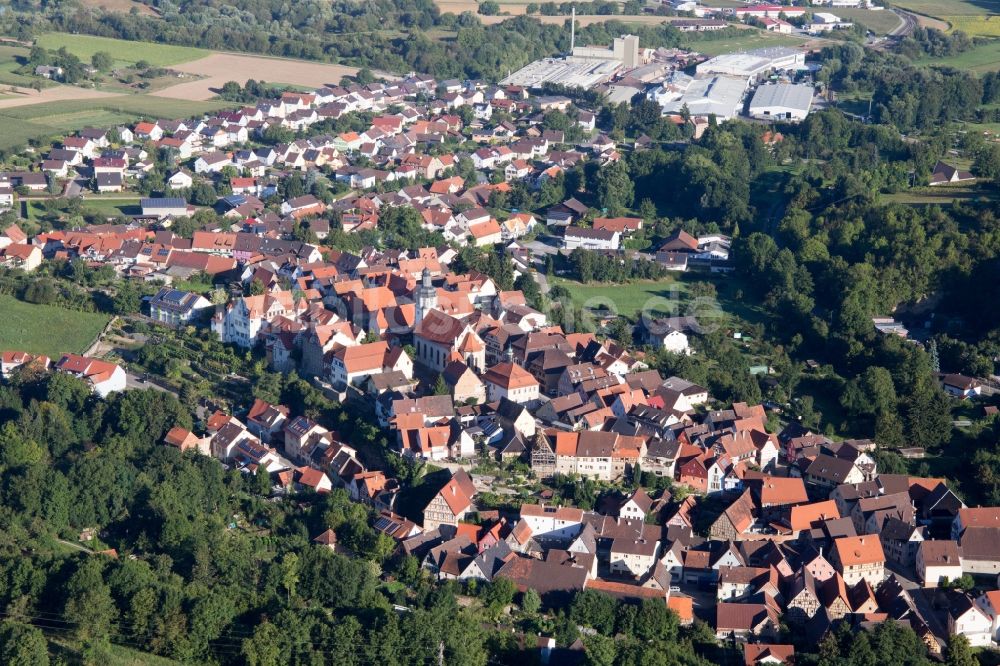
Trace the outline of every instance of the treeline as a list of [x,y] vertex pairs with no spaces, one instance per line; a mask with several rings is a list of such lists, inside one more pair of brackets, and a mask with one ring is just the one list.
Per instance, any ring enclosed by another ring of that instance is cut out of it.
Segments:
[[[498,79],[536,59],[569,49],[569,34],[563,26],[543,25],[530,17],[514,17],[497,25],[483,26],[473,13],[442,14],[432,0],[377,1],[360,4],[341,0],[331,3],[312,0],[291,5],[277,0],[242,0],[222,5],[206,0],[181,0],[175,3],[151,2],[161,15],[156,18],[139,13],[111,13],[73,4],[17,3],[21,11],[8,16],[5,31],[23,40],[47,30],[274,55],[286,57],[342,62],[397,72],[415,71],[432,73],[440,78],[459,77]],[[673,47],[704,40],[731,38],[730,28],[716,33],[685,34],[668,25],[638,26],[612,21],[579,28],[577,38],[583,43],[606,44],[625,33],[637,34],[644,47]],[[437,40],[426,35],[432,29],[457,30],[455,40]],[[387,25],[403,34],[386,31]]]

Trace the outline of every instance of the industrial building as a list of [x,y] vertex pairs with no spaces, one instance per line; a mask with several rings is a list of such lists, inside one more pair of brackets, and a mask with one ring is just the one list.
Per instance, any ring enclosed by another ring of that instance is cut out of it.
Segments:
[[806,69],[804,51],[783,47],[770,47],[740,53],[722,54],[697,65],[696,69],[697,75],[719,74],[729,76],[736,76],[754,79],[765,73],[775,71],[801,70]]
[[744,96],[748,86],[748,78],[717,75],[691,77],[679,72],[675,72],[659,87],[649,92],[648,97],[660,104],[664,115],[680,113],[685,106],[691,115],[705,116],[714,115],[720,121],[731,119],[738,116],[742,110]]
[[753,95],[748,111],[751,118],[798,121],[805,119],[811,108],[814,90],[812,86],[803,84],[791,84],[780,83],[760,86]]
[[627,69],[632,69],[644,63],[640,60],[639,37],[632,35],[626,35],[614,39],[611,47],[591,46],[573,47],[571,53],[573,58],[616,61],[620,63]]
[[609,81],[621,71],[631,70],[647,64],[652,51],[648,49],[640,50],[638,36],[626,35],[615,39],[610,47],[590,46],[574,46],[575,37],[571,37],[571,55],[564,58],[547,58],[533,62],[511,74],[500,82],[503,85],[514,85],[537,89],[547,83],[589,89]]
[[569,57],[564,59],[547,58],[533,62],[500,81],[500,85],[512,85],[530,88],[539,88],[548,82],[569,87],[588,89],[610,80],[621,69],[621,63],[611,60],[586,59]]

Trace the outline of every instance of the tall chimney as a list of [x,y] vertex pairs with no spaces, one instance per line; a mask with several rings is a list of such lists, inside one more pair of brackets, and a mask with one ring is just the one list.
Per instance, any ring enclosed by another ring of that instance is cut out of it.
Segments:
[[570,55],[572,55],[575,47],[575,6],[573,6],[571,12],[571,42]]

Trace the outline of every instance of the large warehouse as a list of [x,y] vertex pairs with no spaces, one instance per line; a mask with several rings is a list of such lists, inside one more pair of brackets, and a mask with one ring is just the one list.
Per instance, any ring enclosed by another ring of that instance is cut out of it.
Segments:
[[685,106],[691,115],[715,115],[719,121],[727,120],[738,116],[742,109],[744,95],[747,88],[747,79],[742,77],[718,76],[700,76],[693,78],[675,71],[660,87],[648,93],[649,98],[659,103],[664,114],[680,113]]
[[739,53],[733,53],[717,56],[697,65],[696,70],[698,75],[711,74],[717,74],[755,78],[762,74],[773,71],[801,70],[806,68],[804,52],[795,49],[783,47],[770,47]]
[[812,86],[803,84],[791,84],[779,83],[760,86],[753,96],[749,106],[749,113],[751,117],[761,119],[785,120],[798,121],[805,119],[811,108],[814,90]]

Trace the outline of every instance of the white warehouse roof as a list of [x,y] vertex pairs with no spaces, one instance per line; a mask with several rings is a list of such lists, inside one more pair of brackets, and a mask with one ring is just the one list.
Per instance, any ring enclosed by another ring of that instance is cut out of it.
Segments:
[[762,85],[755,91],[749,106],[750,116],[773,115],[784,113],[791,113],[793,117],[805,117],[811,107],[814,90],[812,86],[803,84],[791,84],[780,83],[774,84]]

